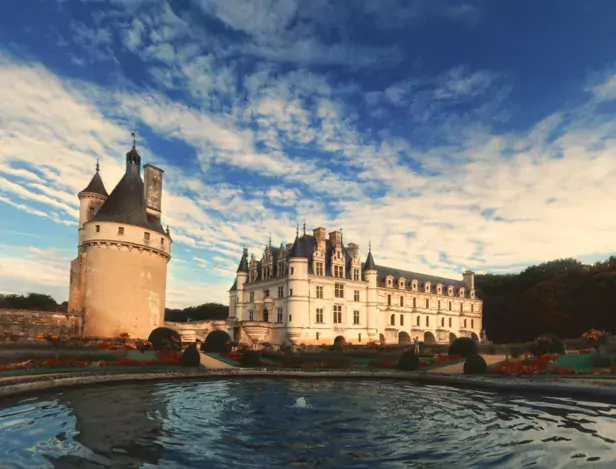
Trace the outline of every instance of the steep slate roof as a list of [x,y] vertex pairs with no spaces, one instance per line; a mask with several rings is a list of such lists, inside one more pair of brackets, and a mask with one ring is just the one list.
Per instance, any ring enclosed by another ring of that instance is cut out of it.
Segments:
[[[295,242],[294,240],[293,246],[290,253],[288,257],[289,259],[294,258],[308,258],[308,256],[305,248],[304,235],[300,240],[299,235],[296,235]],[[307,251],[310,252],[312,251]]]
[[108,198],[108,194],[105,187],[99,172],[98,168],[87,187],[80,192],[79,195],[83,193],[91,193],[100,195]]
[[126,154],[126,170],[125,174],[95,215],[90,221],[93,222],[111,222],[122,223],[142,227],[166,235],[166,234],[158,218],[147,213],[146,208],[144,194],[144,184],[140,174],[140,168],[141,158],[134,147]]
[[[386,277],[391,275],[395,280],[401,277],[407,280],[418,280],[420,284],[424,284],[429,281],[433,286],[441,283],[444,287],[451,286],[455,288],[459,288],[463,287],[468,290],[468,286],[461,280],[456,280],[424,274],[377,265],[375,267],[377,271],[377,285],[382,287],[386,285]],[[411,288],[412,284],[407,284],[405,288]]]
[[366,262],[363,265],[363,269],[361,270],[376,270],[376,265],[373,258],[372,254],[370,249]]
[[243,252],[238,268],[236,272],[243,272],[248,273],[249,271],[248,258],[248,253],[246,248],[244,248]]

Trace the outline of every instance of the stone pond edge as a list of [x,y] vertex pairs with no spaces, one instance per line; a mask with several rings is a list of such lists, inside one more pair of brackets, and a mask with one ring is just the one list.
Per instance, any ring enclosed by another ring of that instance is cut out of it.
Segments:
[[577,397],[585,397],[596,399],[616,400],[616,382],[569,380],[565,378],[519,378],[433,374],[425,374],[414,372],[402,372],[376,371],[372,372],[356,371],[343,372],[339,371],[319,372],[267,370],[260,369],[182,370],[178,369],[153,372],[124,373],[120,372],[88,372],[65,374],[30,376],[22,376],[0,383],[0,398],[80,386],[116,383],[131,383],[157,381],[266,378],[285,379],[354,379],[383,381],[396,380],[428,385],[439,385],[484,390],[520,393],[538,393],[542,395]]

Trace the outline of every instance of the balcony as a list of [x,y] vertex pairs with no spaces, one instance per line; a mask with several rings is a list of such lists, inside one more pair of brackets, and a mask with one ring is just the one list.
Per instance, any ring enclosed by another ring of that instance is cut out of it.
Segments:
[[241,327],[250,338],[250,339],[260,341],[266,341],[268,336],[271,325],[270,323],[262,321],[244,321],[241,323]]

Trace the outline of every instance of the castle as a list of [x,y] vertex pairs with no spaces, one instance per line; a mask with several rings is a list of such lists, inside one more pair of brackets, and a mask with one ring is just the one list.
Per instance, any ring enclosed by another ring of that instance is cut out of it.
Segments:
[[237,271],[236,279],[229,293],[230,322],[235,340],[278,343],[291,342],[298,344],[332,344],[339,335],[350,343],[361,344],[373,341],[390,344],[411,342],[415,337],[427,343],[448,343],[459,337],[469,337],[478,340],[482,329],[482,301],[475,296],[474,272],[464,271],[462,280],[454,280],[376,265],[370,248],[365,262],[361,262],[358,244],[343,244],[342,230],[333,231],[327,236],[325,228],[315,228],[312,235],[306,234],[305,226],[301,237],[298,230],[294,243],[277,248],[267,245],[259,262],[244,249]]
[[163,229],[161,222],[161,207],[163,170],[151,165],[144,165],[145,185],[141,175],[141,158],[134,145],[126,155],[126,173],[109,195],[100,176],[98,163],[93,177],[87,187],[78,194],[80,204],[77,257],[71,262],[68,312],[80,313],[82,320],[82,334],[91,337],[116,337],[123,333],[136,338],[147,338],[153,329],[163,325],[166,293],[167,265],[171,257],[171,238],[168,230]]

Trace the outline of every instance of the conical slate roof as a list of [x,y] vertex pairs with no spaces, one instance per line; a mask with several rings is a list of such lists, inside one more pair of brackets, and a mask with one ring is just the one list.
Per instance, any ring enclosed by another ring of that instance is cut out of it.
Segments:
[[365,264],[364,262],[363,270],[376,270],[376,265],[373,258],[372,254],[370,250],[367,258]]
[[83,193],[89,193],[96,194],[100,195],[104,197],[109,197],[97,167],[97,170],[91,180],[87,187],[80,192],[79,195]]
[[236,272],[238,273],[243,272],[248,273],[249,271],[248,258],[248,253],[246,248],[244,248],[242,257],[241,258],[238,268]]
[[158,232],[165,235],[166,234],[158,218],[147,214],[144,193],[144,184],[141,178],[140,171],[140,165],[141,159],[134,146],[126,156],[126,170],[125,174],[95,215],[90,221],[125,223],[125,224],[137,226]]
[[297,234],[290,253],[288,257],[289,259],[294,258],[308,258],[308,257],[305,252],[303,240],[299,238],[299,234]]

